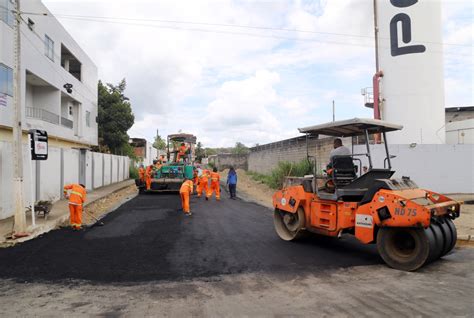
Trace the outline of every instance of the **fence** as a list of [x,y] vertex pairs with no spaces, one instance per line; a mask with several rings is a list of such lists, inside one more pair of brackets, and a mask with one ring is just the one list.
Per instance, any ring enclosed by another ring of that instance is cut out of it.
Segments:
[[[130,162],[128,157],[91,152],[84,149],[74,149],[49,147],[48,160],[33,162],[33,179],[30,179],[29,167],[28,165],[29,155],[27,146],[25,145],[23,151],[24,198],[25,206],[29,205],[31,201],[31,185],[33,181],[33,192],[35,201],[44,200],[56,201],[62,197],[63,185],[70,183],[83,183],[89,191],[97,188],[128,179]],[[0,219],[8,218],[13,215],[13,193],[12,184],[13,180],[12,161],[12,145],[8,142],[0,142]]]

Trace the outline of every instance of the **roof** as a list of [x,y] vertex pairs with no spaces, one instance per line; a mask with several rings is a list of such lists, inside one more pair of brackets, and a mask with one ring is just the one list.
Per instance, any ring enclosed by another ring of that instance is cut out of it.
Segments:
[[459,112],[470,111],[474,111],[474,106],[463,106],[459,107],[449,107],[445,108],[445,112]]
[[338,137],[348,137],[352,136],[365,135],[365,130],[368,130],[369,134],[387,132],[401,130],[403,126],[390,123],[380,120],[355,118],[353,119],[338,121],[303,128],[299,128],[299,132],[314,135],[324,135]]

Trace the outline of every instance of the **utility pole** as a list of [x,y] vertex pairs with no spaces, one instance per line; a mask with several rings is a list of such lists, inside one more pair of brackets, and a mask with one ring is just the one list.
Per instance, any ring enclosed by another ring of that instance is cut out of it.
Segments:
[[379,31],[378,27],[377,8],[377,0],[373,0],[374,20],[374,27],[375,47],[375,58],[376,68],[376,72],[378,72],[380,71],[379,64],[379,49],[378,44],[379,46],[378,35]]
[[335,102],[333,99],[332,104],[332,113],[333,123],[335,120]]
[[21,93],[21,44],[20,31],[21,21],[20,0],[16,0],[14,47],[14,94],[13,98],[14,104],[14,112],[12,128],[13,128],[13,174],[14,210],[14,236],[19,237],[26,236],[26,218],[23,197],[23,167],[22,144],[22,116]]

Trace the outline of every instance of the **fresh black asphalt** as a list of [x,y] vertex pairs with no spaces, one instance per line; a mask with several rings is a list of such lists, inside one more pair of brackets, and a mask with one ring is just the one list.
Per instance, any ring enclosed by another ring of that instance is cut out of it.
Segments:
[[52,281],[76,279],[100,282],[131,282],[161,280],[179,280],[248,272],[297,273],[311,273],[359,265],[377,264],[382,262],[374,246],[361,244],[349,236],[338,240],[316,236],[307,238],[300,242],[286,242],[281,240],[274,231],[271,211],[261,206],[240,200],[231,200],[226,197],[218,203],[214,199],[207,201],[193,197],[191,201],[192,217],[184,216],[180,210],[180,200],[177,194],[140,195],[126,203],[103,219],[105,226],[97,226],[77,232],[67,229],[55,230],[38,238],[10,248],[0,249],[0,278],[9,278],[20,281]]

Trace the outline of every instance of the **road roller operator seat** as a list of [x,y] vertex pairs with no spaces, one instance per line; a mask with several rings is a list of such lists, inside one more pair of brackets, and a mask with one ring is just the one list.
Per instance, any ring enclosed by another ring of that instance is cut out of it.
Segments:
[[352,156],[334,156],[331,161],[331,165],[333,169],[332,175],[333,181],[336,187],[342,187],[347,185],[357,178],[355,165],[354,165]]

